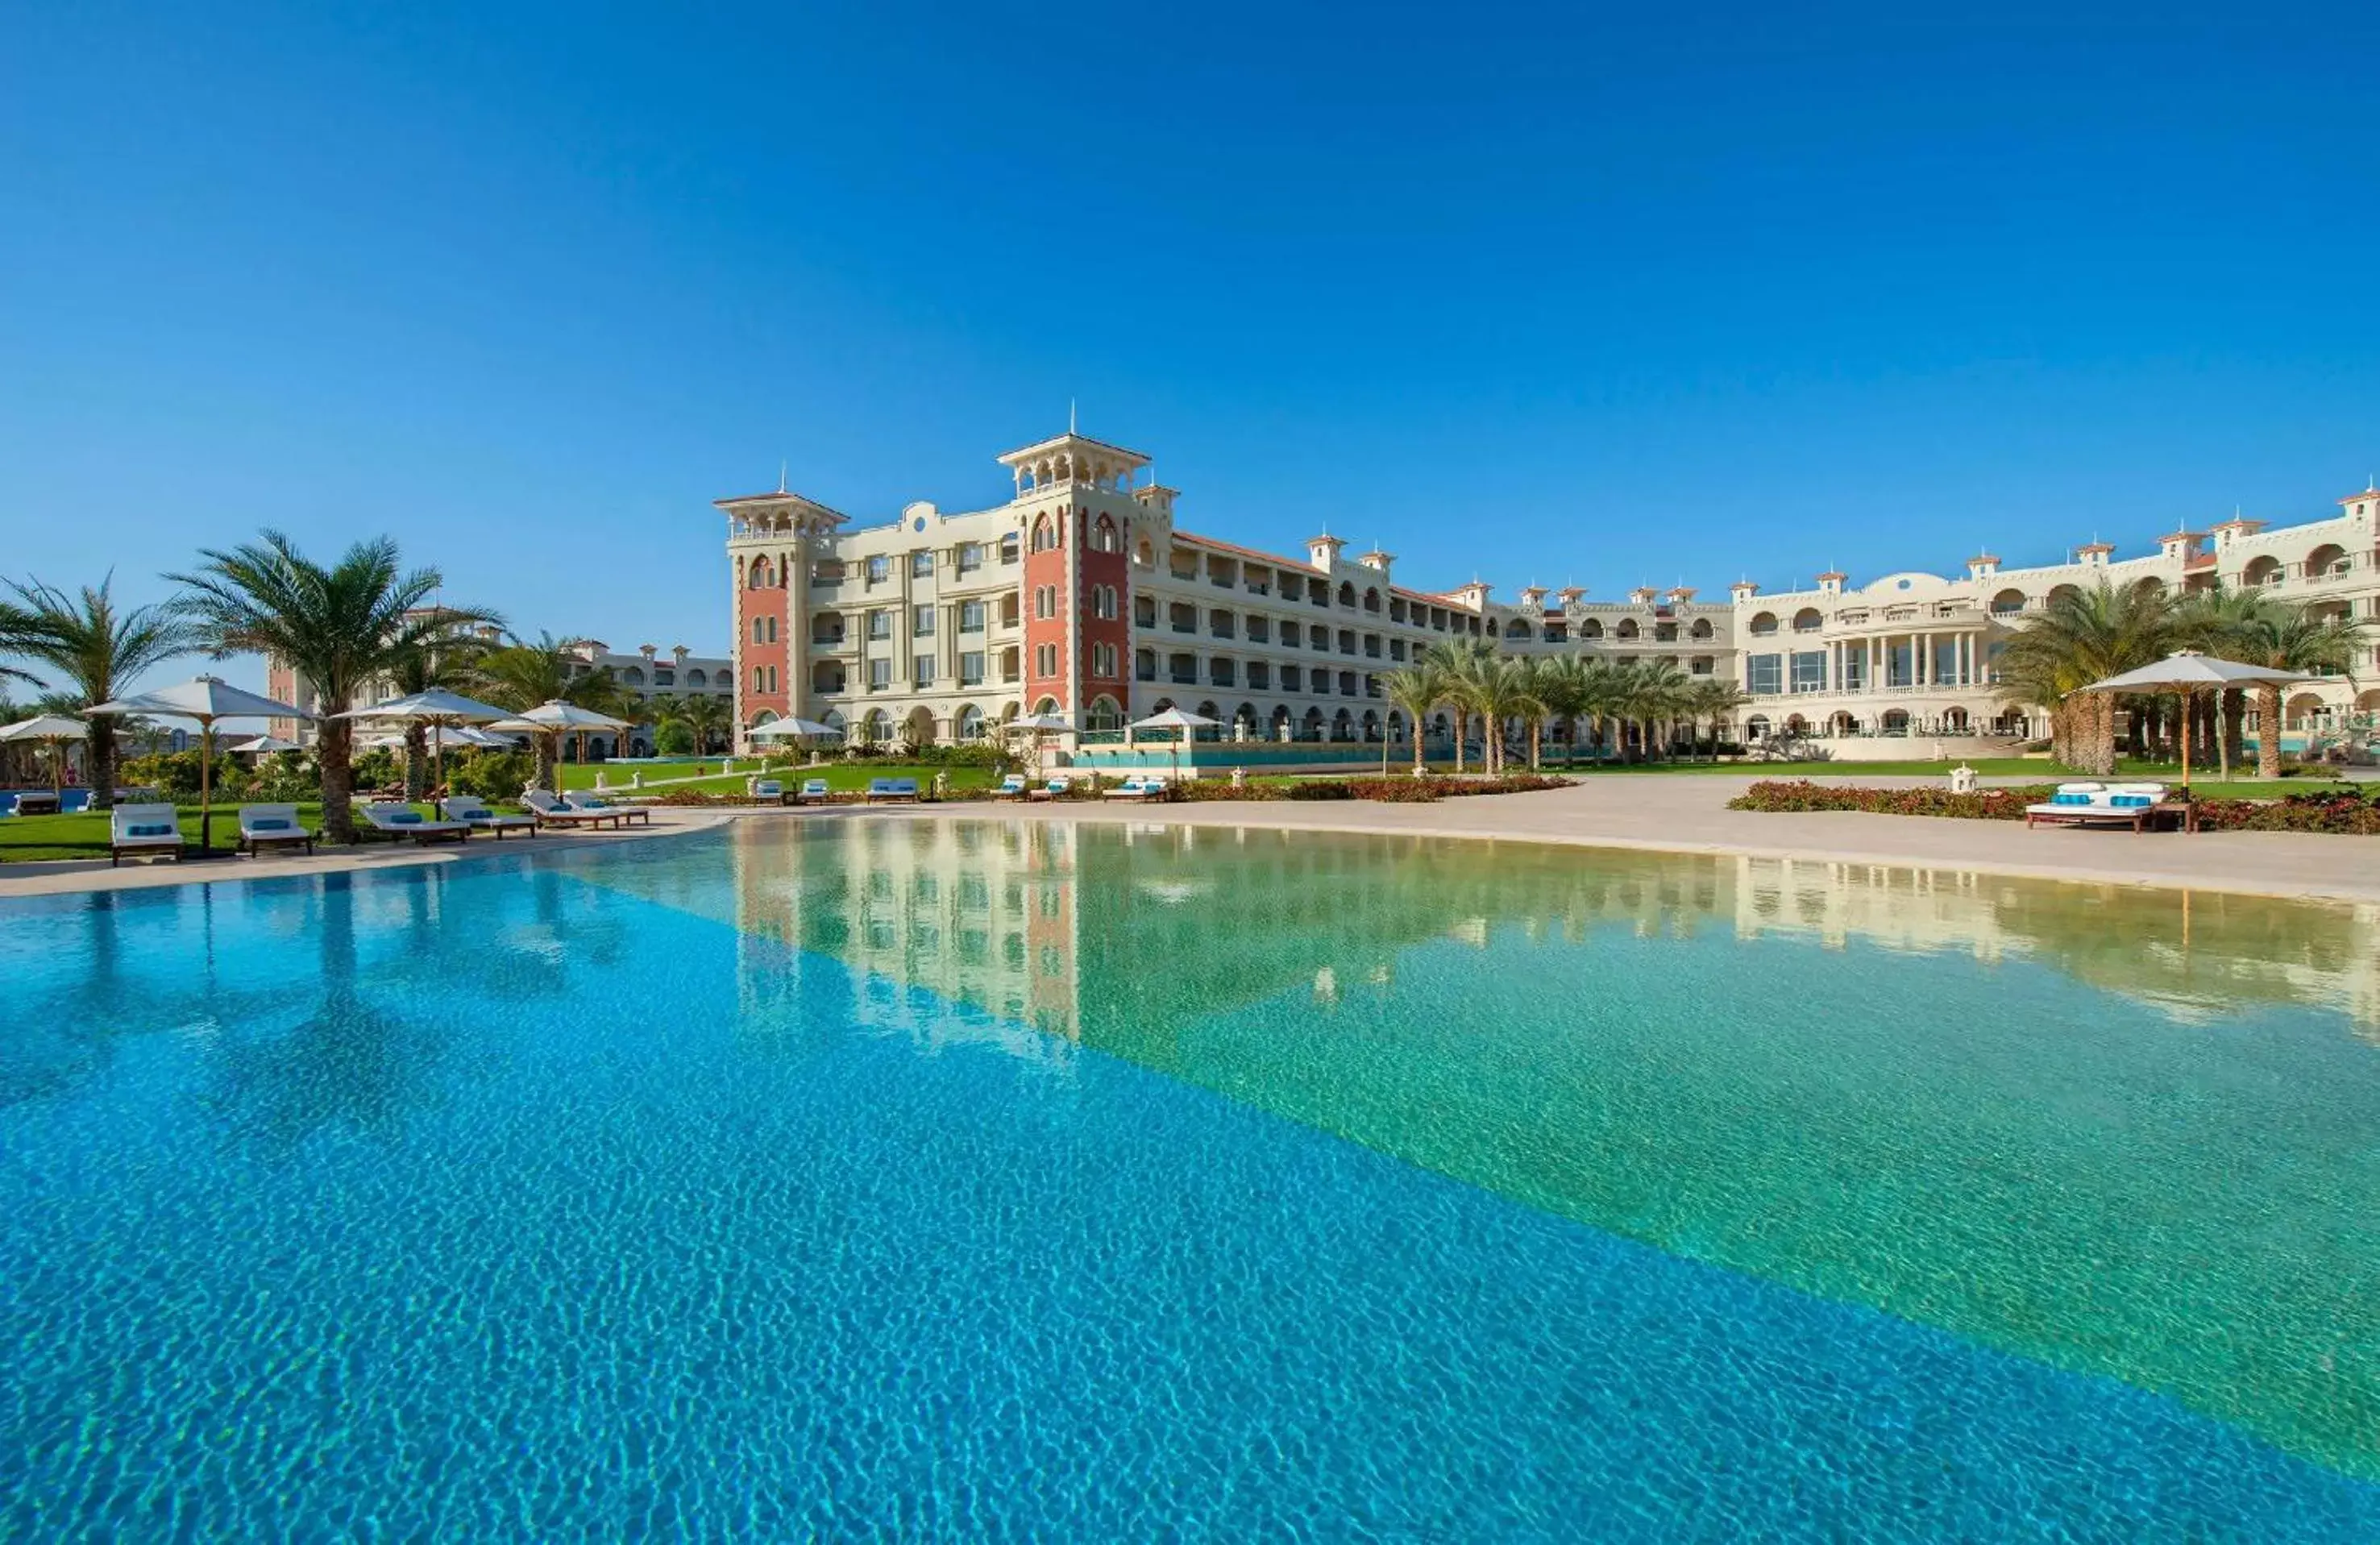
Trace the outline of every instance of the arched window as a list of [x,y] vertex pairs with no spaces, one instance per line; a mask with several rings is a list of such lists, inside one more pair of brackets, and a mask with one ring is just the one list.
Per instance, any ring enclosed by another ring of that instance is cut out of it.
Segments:
[[976,704],[966,704],[962,707],[955,718],[955,732],[958,738],[966,741],[978,740],[983,736],[986,722],[982,710]]
[[2344,577],[2350,570],[2344,550],[2336,544],[2324,544],[2313,550],[2305,560],[2304,574],[2309,580]]
[[879,708],[869,711],[863,723],[862,740],[871,743],[879,743],[889,740],[892,736],[892,717],[886,710]]
[[1506,637],[1512,639],[1524,641],[1530,639],[1531,632],[1527,622],[1516,618],[1506,630]]
[[1338,589],[1338,603],[1343,607],[1354,607],[1356,603],[1356,596],[1352,583],[1342,582]]
[[1588,617],[1582,620],[1579,625],[1579,636],[1584,640],[1599,640],[1604,637],[1605,629],[1598,619]]
[[1793,630],[1798,633],[1808,633],[1819,631],[1823,626],[1823,616],[1815,607],[1805,607],[1797,612],[1793,620]]
[[1120,706],[1113,698],[1103,695],[1094,700],[1088,712],[1087,727],[1092,732],[1112,732],[1123,728],[1123,714]]
[[1048,515],[1044,514],[1036,517],[1031,529],[1030,550],[1035,553],[1053,550],[1058,544],[1057,527]]
[[1779,620],[1773,613],[1764,611],[1757,614],[1751,619],[1750,631],[1755,637],[1764,637],[1773,635],[1779,630]]
[[1715,635],[1713,626],[1709,618],[1698,618],[1694,623],[1690,630],[1690,638],[1699,640],[1707,640]]
[[747,589],[759,590],[770,587],[771,564],[768,558],[763,556],[753,559],[748,573]]
[[1990,602],[1989,610],[1994,616],[2007,616],[2021,613],[2023,609],[2026,599],[2022,591],[2014,588],[2008,588],[1997,592]]
[[1152,543],[1146,538],[1142,538],[1138,542],[1135,551],[1135,560],[1140,566],[1150,567],[1154,566],[1154,555]]
[[1103,513],[1097,519],[1092,529],[1092,548],[1096,553],[1116,553],[1122,550],[1121,535],[1115,523],[1111,517]]
[[2277,583],[2282,577],[2282,566],[2279,559],[2265,554],[2251,560],[2242,570],[2241,580],[2243,585],[2253,587]]
[[1622,640],[1634,640],[1640,637],[1640,629],[1634,618],[1622,618],[1617,625],[1614,630],[1614,638]]
[[1378,590],[1367,588],[1363,596],[1363,607],[1366,611],[1377,614],[1381,610],[1380,595]]

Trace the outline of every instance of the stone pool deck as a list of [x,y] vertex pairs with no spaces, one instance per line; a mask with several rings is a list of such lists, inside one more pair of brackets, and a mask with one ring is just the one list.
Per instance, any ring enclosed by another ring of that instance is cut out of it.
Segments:
[[[1560,790],[1401,805],[1357,802],[1238,802],[1138,807],[1121,801],[1021,807],[1027,818],[1409,833],[1972,871],[2082,882],[2132,884],[2380,904],[2380,837],[2267,833],[2155,833],[2024,826],[2021,823],[1845,812],[1758,813],[1726,809],[1757,774],[1595,774]],[[1940,779],[1847,776],[1819,780],[1873,786],[1940,786]]]
[[[651,826],[616,833],[570,833],[504,841],[501,851],[520,852],[635,841],[709,827],[723,820],[916,819],[953,816],[1399,833],[1969,871],[2092,883],[2134,884],[2380,905],[2380,837],[2242,833],[2192,834],[2024,828],[2021,823],[1831,812],[1774,814],[1731,811],[1725,805],[1757,778],[1755,774],[1597,774],[1559,790],[1407,805],[1275,801],[1140,806],[1120,801],[1041,804],[968,802],[943,807],[833,808],[826,810],[658,809]],[[0,866],[0,897],[446,863],[499,850],[496,843],[476,839],[465,848],[381,845],[305,858],[111,867],[99,859]],[[1872,786],[1932,786],[1937,778],[1826,778]]]

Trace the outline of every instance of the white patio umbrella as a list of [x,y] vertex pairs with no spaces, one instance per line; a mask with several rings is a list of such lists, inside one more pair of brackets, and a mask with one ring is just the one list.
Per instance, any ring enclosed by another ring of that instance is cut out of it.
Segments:
[[841,737],[844,732],[832,725],[795,717],[776,720],[748,729],[745,734],[748,740],[791,740],[801,741]]
[[211,773],[214,724],[221,719],[272,718],[311,719],[317,717],[305,710],[233,687],[217,677],[202,675],[185,683],[95,705],[84,711],[86,716],[101,714],[141,714],[189,719],[200,724],[201,758],[201,857],[211,853]]
[[41,715],[0,727],[0,741],[41,743],[45,746],[49,753],[53,776],[53,791],[62,801],[63,783],[63,743],[87,739],[88,726],[80,721],[55,715]]
[[302,749],[298,743],[267,734],[225,748],[225,755],[262,755]]
[[1034,738],[1034,776],[1039,776],[1042,771],[1043,738],[1048,733],[1070,733],[1075,728],[1073,720],[1068,716],[1051,713],[1034,713],[1009,722],[1002,726],[1002,733],[1030,732]]
[[373,723],[409,723],[425,724],[431,729],[433,764],[432,784],[443,784],[443,733],[447,727],[490,723],[510,717],[510,710],[478,701],[442,688],[433,688],[343,712],[330,717]]
[[554,736],[558,761],[560,737],[573,734],[581,737],[581,760],[584,757],[583,736],[598,730],[624,730],[630,727],[629,723],[554,699],[521,713],[499,720],[487,727],[497,732]]
[[1219,721],[1175,708],[1166,710],[1133,724],[1133,729],[1172,729],[1179,732],[1178,737],[1168,745],[1175,779],[1179,778],[1179,748],[1196,728],[1218,726]]
[[[2173,691],[2180,696],[2181,714],[2180,751],[2182,786],[2187,789],[2190,783],[2190,742],[2192,694],[2201,690],[2291,684],[2308,679],[2303,673],[2283,671],[2235,662],[2187,650],[2174,652],[2162,661],[2088,685],[2078,690],[2107,693]],[[2266,733],[2278,734],[2277,724]]]
[[508,749],[517,748],[516,736],[502,734],[480,725],[463,724],[443,732],[445,742],[461,747],[482,749]]

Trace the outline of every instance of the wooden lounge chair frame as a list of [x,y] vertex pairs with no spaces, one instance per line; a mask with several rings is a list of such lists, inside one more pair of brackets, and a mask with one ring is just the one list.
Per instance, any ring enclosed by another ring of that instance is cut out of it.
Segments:
[[[235,850],[237,854],[253,858],[266,849],[301,846],[309,856],[313,852],[315,834],[305,830],[298,821],[294,807],[288,807],[289,826],[282,830],[251,831],[247,824],[248,809],[244,809],[237,813],[238,833]],[[265,806],[261,809],[272,809],[275,807]]]

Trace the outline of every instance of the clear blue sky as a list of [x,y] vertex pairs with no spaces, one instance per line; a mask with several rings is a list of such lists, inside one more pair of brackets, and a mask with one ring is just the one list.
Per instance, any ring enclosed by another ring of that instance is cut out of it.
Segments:
[[2046,559],[2098,532],[2131,550],[2182,522],[2318,515],[2380,465],[2380,17],[2374,8],[1989,6],[1963,24],[1920,7],[911,7],[266,6],[14,6],[0,45],[0,573],[160,593],[153,572],[276,523],[323,553],[383,530],[521,627],[716,651],[726,643],[717,495],[770,486],[785,458],[794,486],[870,521],[915,497],[974,508],[1005,496],[995,453],[1056,431],[1077,397],[1085,431],[1153,452],[1192,529],[1277,547],[1320,528],[1395,549],[1407,581],[1629,585],[1952,566],[1985,541],[2011,562]]

